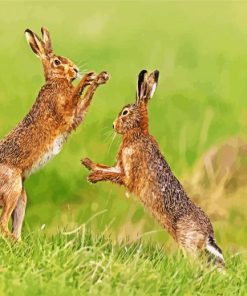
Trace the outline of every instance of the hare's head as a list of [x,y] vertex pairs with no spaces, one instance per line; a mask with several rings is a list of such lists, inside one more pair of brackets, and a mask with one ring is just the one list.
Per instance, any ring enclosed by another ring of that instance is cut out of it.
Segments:
[[65,78],[70,82],[77,78],[78,72],[78,68],[73,62],[66,58],[61,56],[55,55],[52,49],[51,38],[48,30],[41,27],[42,39],[35,33],[28,29],[25,31],[25,35],[28,42],[32,50],[41,61],[43,65],[45,77],[46,81],[55,78]]
[[127,105],[123,108],[114,122],[113,126],[116,132],[120,134],[126,134],[132,129],[138,128],[145,132],[149,131],[148,130],[148,118],[147,105],[149,100],[153,95],[156,89],[158,81],[159,75],[159,71],[157,70],[149,74],[146,70],[142,70],[138,76],[137,88],[136,97],[136,103]]

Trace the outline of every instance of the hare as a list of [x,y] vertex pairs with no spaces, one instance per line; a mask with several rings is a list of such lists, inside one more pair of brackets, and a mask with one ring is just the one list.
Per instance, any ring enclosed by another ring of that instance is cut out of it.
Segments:
[[137,86],[136,103],[127,105],[123,108],[114,122],[113,126],[116,132],[122,135],[122,143],[117,156],[117,161],[115,165],[111,167],[95,163],[88,158],[82,159],[82,164],[91,171],[88,178],[88,182],[95,183],[101,181],[108,181],[125,186],[129,192],[131,192],[138,196],[142,203],[151,211],[153,215],[178,243],[182,248],[193,254],[206,253],[207,257],[215,262],[219,266],[224,266],[224,260],[221,250],[216,243],[213,229],[209,219],[200,207],[196,205],[190,200],[179,181],[173,174],[169,166],[160,151],[157,141],[149,134],[148,123],[149,125],[147,106],[149,100],[155,92],[158,81],[159,73],[157,70],[148,75],[147,71],[144,70],[139,73]]
[[[45,83],[42,87],[34,104],[29,112],[25,117],[5,138],[0,141],[0,207],[2,207],[2,212],[0,218],[0,230],[3,235],[16,239],[20,239],[27,199],[26,193],[23,184],[26,178],[34,172],[42,167],[59,152],[70,134],[83,120],[91,102],[94,93],[98,86],[105,83],[109,78],[107,73],[103,72],[98,75],[92,72],[85,75],[75,88],[71,82],[78,77],[78,69],[76,65],[68,59],[54,54],[52,48],[50,35],[47,29],[41,28],[42,39],[28,28],[25,32],[26,38],[32,50],[38,57],[41,61],[44,69]],[[8,228],[8,222],[12,214],[12,234]],[[84,88],[90,85],[82,99],[81,96]]]

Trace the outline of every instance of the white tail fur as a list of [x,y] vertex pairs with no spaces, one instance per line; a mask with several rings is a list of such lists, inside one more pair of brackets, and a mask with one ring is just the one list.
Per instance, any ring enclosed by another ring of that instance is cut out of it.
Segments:
[[216,243],[215,239],[211,236],[209,236],[208,239],[206,246],[206,250],[208,253],[210,262],[211,260],[215,261],[215,263],[220,265],[222,266],[226,265],[225,264],[222,252],[221,250]]

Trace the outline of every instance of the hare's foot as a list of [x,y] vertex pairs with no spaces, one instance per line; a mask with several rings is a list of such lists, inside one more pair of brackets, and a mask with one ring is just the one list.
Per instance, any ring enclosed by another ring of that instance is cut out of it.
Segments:
[[17,240],[16,236],[11,233],[5,225],[1,224],[0,225],[0,236],[1,236],[10,240],[14,242],[17,241]]
[[7,226],[2,223],[0,223],[0,231],[1,235],[6,236],[6,237],[11,234],[7,227]]
[[88,182],[92,183],[96,183],[103,180],[102,177],[102,175],[100,171],[93,171],[93,172],[89,174],[88,179],[87,177]]
[[96,83],[99,85],[104,84],[108,81],[110,77],[108,73],[105,71],[101,72],[101,73],[97,75],[96,79]]
[[77,106],[78,103],[80,99],[80,97],[85,87],[92,84],[92,82],[96,79],[97,75],[95,72],[91,71],[91,72],[86,73],[79,82],[77,86],[75,88],[73,92],[72,99],[74,105]]
[[121,173],[103,170],[95,170],[91,172],[88,177],[88,181],[91,183],[96,183],[100,181],[109,181],[116,184],[123,185],[124,185],[124,175]]
[[95,165],[89,158],[85,158],[81,160],[81,164],[85,166],[88,170],[94,170],[92,169],[96,166]]
[[[83,121],[90,105],[94,94],[99,85],[104,84],[108,81],[109,77],[108,73],[106,72],[102,72],[96,76],[94,72],[91,72],[85,75],[77,86],[74,91],[73,98],[73,104],[78,106],[76,108],[76,113],[71,126],[71,130],[76,129]],[[81,95],[85,85],[85,80],[86,79],[88,84],[91,84],[81,101],[79,95],[77,94]]]
[[86,86],[91,85],[94,80],[96,79],[97,75],[94,71],[92,71],[87,73],[86,73],[82,79],[84,80],[84,86]]
[[121,172],[119,168],[115,166],[113,167],[108,166],[103,164],[95,163],[91,160],[89,158],[85,158],[81,160],[82,165],[83,165],[89,170],[95,170],[93,171],[99,170],[103,172],[105,171],[108,172],[112,172],[116,173],[116,172],[120,173]]

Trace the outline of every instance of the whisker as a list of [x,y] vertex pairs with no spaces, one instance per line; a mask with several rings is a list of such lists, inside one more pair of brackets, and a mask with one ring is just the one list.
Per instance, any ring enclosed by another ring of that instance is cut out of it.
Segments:
[[84,75],[89,71],[88,69],[84,69],[80,71],[79,70],[79,74]]
[[76,63],[77,66],[81,67],[87,65],[87,62],[84,60],[77,60]]
[[102,128],[102,132],[106,132],[107,131],[112,132],[112,129],[109,128],[109,126],[104,127]]
[[103,142],[106,143],[109,141],[112,136],[113,136],[112,131],[108,131],[110,132],[106,132],[104,135],[104,137]]
[[107,154],[109,154],[110,150],[115,139],[117,134],[115,131],[111,142],[108,149]]
[[80,68],[83,68],[88,64],[84,63],[80,63],[82,64],[78,64],[79,69]]
[[104,136],[107,135],[111,134],[113,132],[110,130],[106,130],[103,132],[102,133]]
[[80,79],[87,73],[85,72],[89,71],[86,69],[82,71],[80,71],[77,73],[77,77],[75,78]]
[[114,131],[110,128],[109,129],[109,125],[106,126],[102,128],[102,132],[106,132],[106,131],[110,132]]

